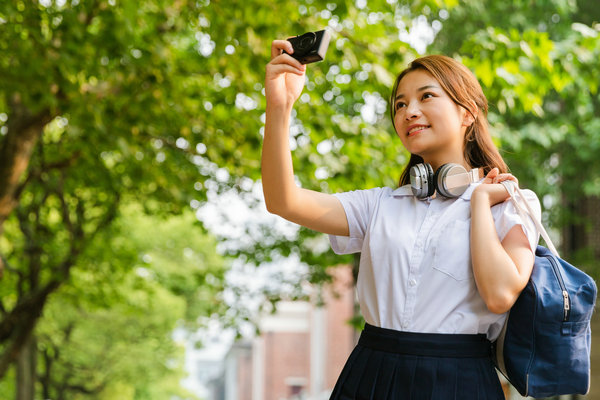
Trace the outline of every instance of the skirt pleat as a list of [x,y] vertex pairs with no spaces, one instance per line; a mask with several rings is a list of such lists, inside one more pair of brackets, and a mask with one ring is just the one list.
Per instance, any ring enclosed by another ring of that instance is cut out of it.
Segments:
[[436,384],[433,388],[431,398],[442,398],[446,397],[451,398],[458,398],[456,392],[456,388],[459,381],[458,376],[458,364],[456,359],[451,358],[446,360],[445,368],[437,368],[436,373]]
[[415,373],[415,377],[418,379],[418,383],[415,379],[410,391],[410,398],[417,400],[428,400],[432,398],[432,391],[435,386],[436,382],[437,359],[430,357],[417,357],[417,365]]
[[334,389],[331,398],[343,400],[352,400],[356,399],[356,394],[361,377],[362,376],[367,365],[368,356],[373,350],[363,347],[356,346],[349,358],[342,371]]
[[412,380],[412,374],[409,368],[405,365],[403,365],[402,359],[403,358],[396,354],[393,354],[388,357],[391,358],[394,365],[394,370],[392,374],[391,373],[392,380],[389,385],[387,391],[384,391],[382,387],[378,394],[378,399],[381,398],[383,399],[396,396],[397,393],[399,393],[400,387],[411,384]]
[[380,371],[377,382],[376,382],[372,398],[374,399],[386,398],[387,394],[391,392],[394,381],[398,363],[397,360],[398,356],[394,355],[391,357],[382,357],[382,363],[381,361]]
[[382,352],[374,351],[370,355],[367,364],[369,366],[365,371],[360,380],[356,396],[357,399],[364,399],[369,400],[373,398],[374,390],[376,385],[373,385],[373,382],[377,383],[379,378],[379,373],[381,369],[381,366],[384,355]]
[[478,385],[477,398],[477,400],[482,400],[486,399],[486,395],[483,389],[483,388],[488,381],[486,375],[482,369],[483,368],[479,368],[477,371],[477,377],[479,381],[484,382],[484,384],[482,385]]
[[490,357],[490,345],[483,335],[416,334],[379,328],[367,325],[342,371],[329,400],[469,400],[473,399],[494,400],[503,400],[504,397],[497,374]]

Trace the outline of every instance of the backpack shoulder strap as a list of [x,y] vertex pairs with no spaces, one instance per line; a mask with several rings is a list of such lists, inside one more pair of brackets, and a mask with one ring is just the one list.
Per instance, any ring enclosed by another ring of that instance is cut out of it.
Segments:
[[[514,181],[507,180],[501,182],[508,192],[514,205],[524,222],[527,215],[531,219],[542,236],[551,252],[557,257],[560,257],[559,254],[545,229],[526,200],[521,190]],[[522,202],[525,206],[527,210],[524,209],[516,195],[517,193]]]

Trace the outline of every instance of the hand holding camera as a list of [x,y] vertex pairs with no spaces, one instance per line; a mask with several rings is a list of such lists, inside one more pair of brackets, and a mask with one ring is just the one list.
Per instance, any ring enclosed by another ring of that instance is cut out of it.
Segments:
[[271,61],[267,64],[265,86],[265,92],[268,106],[290,109],[301,94],[305,80],[305,64],[323,60],[331,37],[326,30],[311,32],[284,40],[273,40],[271,48]]
[[291,55],[293,57],[303,64],[306,64],[321,61],[324,59],[330,40],[330,36],[329,32],[325,30],[320,30],[322,31],[310,32],[294,37],[288,38],[287,40],[292,43],[294,51]]

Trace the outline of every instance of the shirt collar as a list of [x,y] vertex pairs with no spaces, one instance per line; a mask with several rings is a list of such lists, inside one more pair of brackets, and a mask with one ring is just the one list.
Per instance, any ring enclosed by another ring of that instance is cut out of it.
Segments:
[[[393,197],[413,196],[412,190],[410,184],[406,184],[396,189],[392,192]],[[474,190],[483,180],[482,178],[480,181],[470,184],[468,188],[465,191],[459,198],[463,199],[467,201],[470,201],[472,194]]]
[[401,186],[396,189],[392,192],[393,197],[398,197],[411,196],[413,195],[410,183],[405,185]]

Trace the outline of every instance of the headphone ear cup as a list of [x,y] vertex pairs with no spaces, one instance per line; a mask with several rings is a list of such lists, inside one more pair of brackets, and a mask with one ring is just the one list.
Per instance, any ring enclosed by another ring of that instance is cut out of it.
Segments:
[[428,185],[427,196],[425,197],[433,196],[435,192],[436,187],[435,185],[434,172],[430,164],[425,163],[425,165],[427,172]]
[[428,163],[420,163],[411,167],[410,173],[411,189],[416,198],[422,199],[433,195],[435,191],[435,185],[433,169]]
[[438,193],[442,196],[444,197],[448,197],[444,189],[443,180],[447,171],[447,166],[450,164],[444,164],[438,168],[435,172],[434,176],[434,180],[437,192]]
[[434,179],[437,191],[442,196],[448,198],[453,198],[458,197],[463,194],[470,183],[470,181],[463,184],[456,185],[456,182],[449,184],[448,177],[452,176],[456,178],[456,175],[460,175],[464,178],[460,180],[468,180],[468,172],[462,165],[454,163],[447,163],[438,168],[435,174]]

